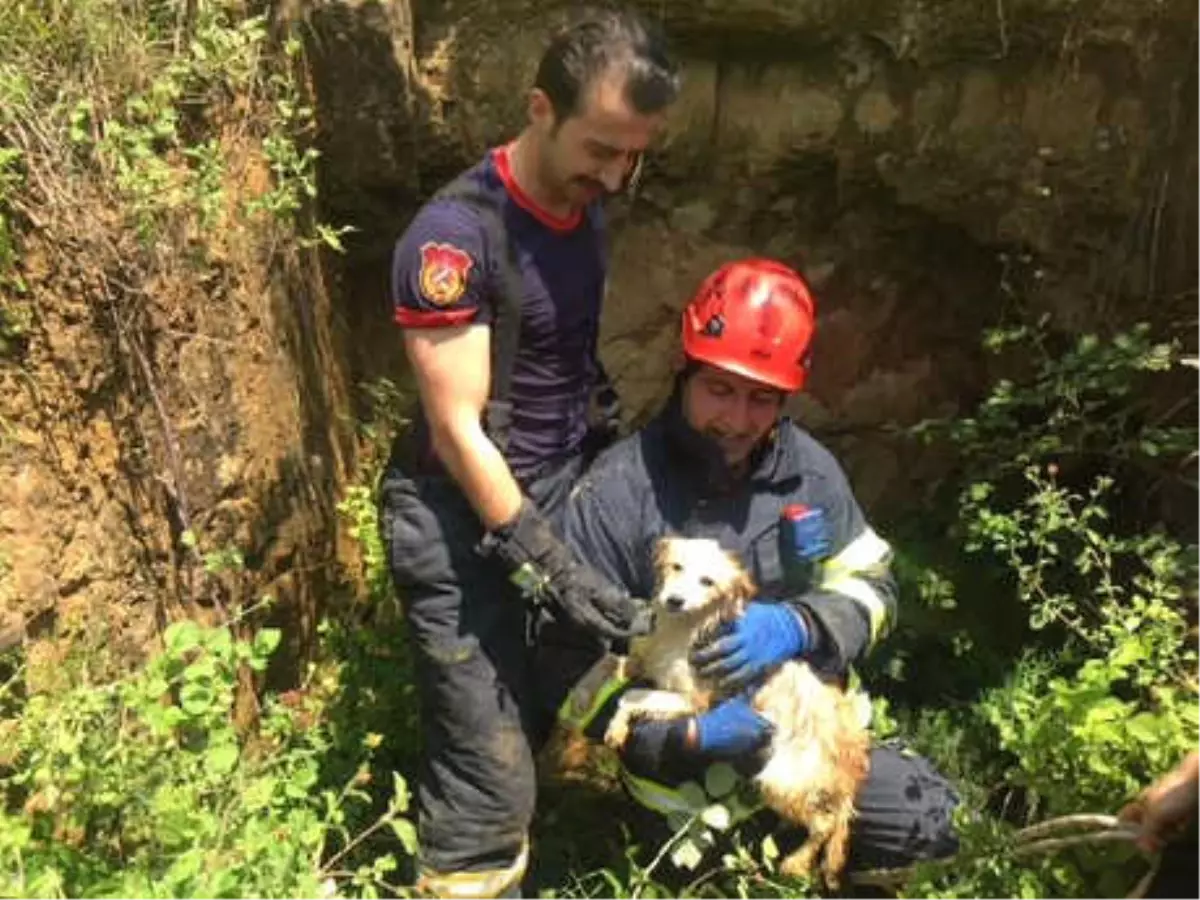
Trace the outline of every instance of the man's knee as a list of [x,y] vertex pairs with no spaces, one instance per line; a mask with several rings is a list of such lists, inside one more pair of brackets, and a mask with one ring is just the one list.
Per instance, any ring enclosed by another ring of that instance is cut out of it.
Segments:
[[919,860],[945,857],[958,851],[958,839],[951,818],[960,798],[952,785],[926,759],[897,745],[890,744],[872,748],[870,774],[859,792],[856,804],[858,814],[852,834],[850,865],[853,869],[886,868],[905,866]]

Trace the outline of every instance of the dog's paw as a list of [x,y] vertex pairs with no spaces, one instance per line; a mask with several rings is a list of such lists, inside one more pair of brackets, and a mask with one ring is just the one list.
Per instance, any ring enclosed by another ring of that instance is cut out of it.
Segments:
[[810,879],[813,873],[817,854],[820,849],[820,845],[811,839],[806,844],[783,859],[780,864],[780,871],[785,877],[796,879]]
[[618,705],[621,711],[633,717],[640,717],[656,719],[668,719],[691,714],[696,710],[689,698],[673,691],[653,689],[634,688],[627,691],[621,698]]
[[604,743],[610,749],[618,752],[622,751],[628,738],[628,729],[610,729],[605,734]]
[[619,751],[623,749],[629,737],[629,732],[636,718],[630,709],[620,708],[607,726],[604,736],[604,743],[612,750]]

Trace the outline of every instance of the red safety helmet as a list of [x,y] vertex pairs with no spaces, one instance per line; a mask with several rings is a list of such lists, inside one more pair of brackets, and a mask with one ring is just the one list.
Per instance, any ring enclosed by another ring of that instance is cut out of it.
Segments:
[[709,276],[682,313],[682,337],[684,353],[689,359],[724,369],[789,393],[802,389],[808,373],[811,342],[815,327],[815,305],[806,283],[796,272],[774,260],[755,258],[727,263]]

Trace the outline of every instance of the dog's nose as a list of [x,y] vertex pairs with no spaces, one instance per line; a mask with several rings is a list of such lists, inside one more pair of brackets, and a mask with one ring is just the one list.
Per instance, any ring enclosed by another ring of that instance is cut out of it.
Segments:
[[677,595],[671,595],[666,597],[664,602],[666,607],[669,611],[680,611],[684,606],[685,602],[683,598]]

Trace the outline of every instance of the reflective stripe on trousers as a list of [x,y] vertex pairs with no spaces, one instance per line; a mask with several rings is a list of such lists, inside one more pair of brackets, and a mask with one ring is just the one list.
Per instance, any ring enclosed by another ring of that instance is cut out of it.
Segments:
[[462,898],[466,900],[476,898],[498,898],[508,893],[519,884],[528,866],[528,841],[526,841],[512,864],[506,868],[479,871],[444,873],[422,871],[415,886],[419,894],[439,898]]

